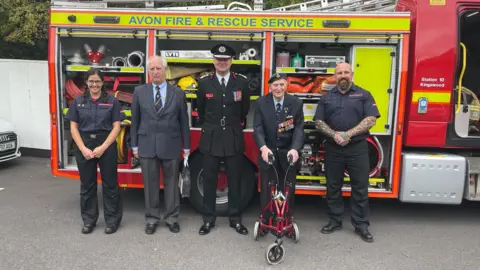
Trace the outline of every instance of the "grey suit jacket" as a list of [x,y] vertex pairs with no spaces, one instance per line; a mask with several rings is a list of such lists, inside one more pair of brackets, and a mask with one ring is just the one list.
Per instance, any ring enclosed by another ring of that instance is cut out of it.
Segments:
[[183,90],[167,83],[166,96],[163,108],[157,115],[153,97],[153,86],[150,82],[149,84],[137,86],[134,91],[131,109],[131,125],[130,134],[132,147],[138,147],[138,153],[140,157],[151,158],[157,157],[161,159],[175,159],[180,158],[182,147],[182,142],[181,138],[183,138],[183,149],[190,149],[190,137],[189,122],[185,94]]

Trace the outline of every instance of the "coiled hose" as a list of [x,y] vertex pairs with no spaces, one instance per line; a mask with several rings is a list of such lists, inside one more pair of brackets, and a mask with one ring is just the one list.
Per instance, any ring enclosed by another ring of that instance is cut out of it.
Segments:
[[83,92],[75,83],[72,79],[67,79],[65,85],[66,94],[67,98],[72,99],[73,99],[79,95],[81,95]]
[[116,139],[117,145],[118,154],[117,157],[117,161],[118,163],[122,163],[125,162],[125,157],[124,148],[126,133],[127,128],[129,128],[131,124],[131,121],[126,119],[122,121],[121,126],[122,126],[120,131],[119,134]]

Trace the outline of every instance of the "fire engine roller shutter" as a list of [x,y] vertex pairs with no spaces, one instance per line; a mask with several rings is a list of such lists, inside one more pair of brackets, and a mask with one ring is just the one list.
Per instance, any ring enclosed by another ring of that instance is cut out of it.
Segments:
[[392,109],[393,93],[388,89],[394,89],[394,80],[392,79],[394,74],[394,56],[395,48],[392,46],[354,46],[352,54],[352,68],[354,72],[353,80],[355,84],[370,92],[374,98],[381,116],[377,121],[375,126],[371,130],[371,134],[391,134],[391,115]]

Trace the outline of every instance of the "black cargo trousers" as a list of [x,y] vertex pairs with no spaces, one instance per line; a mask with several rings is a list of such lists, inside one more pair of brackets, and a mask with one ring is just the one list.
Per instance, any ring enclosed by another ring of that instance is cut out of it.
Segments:
[[[81,185],[80,186],[80,200],[81,214],[84,224],[96,224],[99,217],[97,189],[97,165],[99,165],[102,182],[102,189],[104,213],[105,222],[107,225],[120,224],[123,214],[123,204],[118,185],[117,168],[117,159],[118,153],[116,140],[106,150],[101,157],[88,160],[84,157],[78,147],[75,152],[75,156],[80,176]],[[86,147],[93,151],[93,150],[104,142],[108,136],[109,132],[97,133],[88,133],[82,132],[81,137]]]
[[370,214],[368,193],[369,181],[369,163],[368,144],[366,140],[351,142],[345,146],[341,146],[333,142],[327,140],[324,144],[325,154],[325,171],[327,183],[327,191],[326,198],[328,205],[328,215],[331,223],[341,225],[344,208],[342,193],[342,188],[344,181],[344,174],[346,169],[350,177],[351,191],[351,222],[354,227],[360,229],[365,229],[369,227],[369,222]]

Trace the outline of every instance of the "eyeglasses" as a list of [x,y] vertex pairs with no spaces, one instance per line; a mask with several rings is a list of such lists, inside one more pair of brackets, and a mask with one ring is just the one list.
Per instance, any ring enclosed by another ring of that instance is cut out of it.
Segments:
[[100,84],[103,82],[101,80],[97,80],[93,81],[94,80],[88,80],[87,83],[90,84]]

